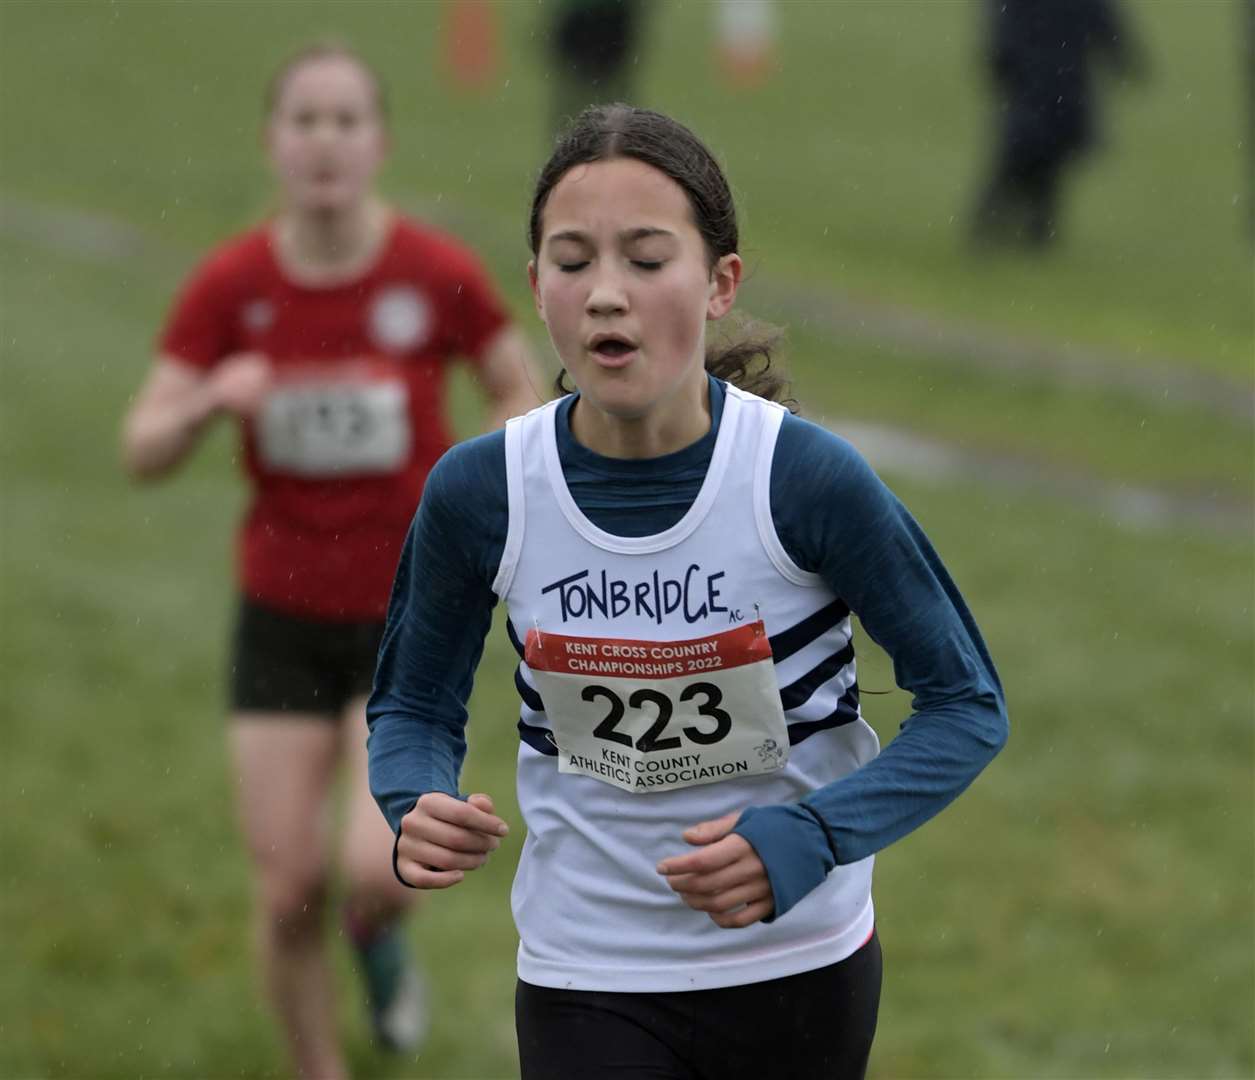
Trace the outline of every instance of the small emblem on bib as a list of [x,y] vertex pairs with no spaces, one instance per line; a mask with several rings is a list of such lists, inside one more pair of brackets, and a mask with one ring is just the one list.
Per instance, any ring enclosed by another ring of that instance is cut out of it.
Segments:
[[778,744],[775,739],[769,738],[754,748],[758,753],[763,763],[774,767],[781,762],[787,754],[787,749]]
[[703,638],[679,641],[625,640],[568,636],[532,628],[526,637],[525,661],[543,701],[558,751],[559,772],[584,774],[634,793],[658,792],[776,771],[787,761],[789,740],[769,641],[761,620]]
[[412,351],[426,342],[430,329],[430,311],[428,303],[413,288],[398,286],[380,292],[371,305],[369,315],[369,330],[372,340],[383,350],[394,353]]

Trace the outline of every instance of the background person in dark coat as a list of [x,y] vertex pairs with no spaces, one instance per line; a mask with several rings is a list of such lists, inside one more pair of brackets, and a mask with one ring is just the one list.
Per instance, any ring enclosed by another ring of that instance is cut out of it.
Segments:
[[1065,168],[1093,144],[1096,125],[1095,57],[1100,58],[1124,76],[1139,75],[1144,65],[1138,48],[1129,36],[1114,0],[992,0],[988,5],[988,48],[999,109],[998,143],[990,176],[978,201],[972,226],[974,239],[982,243],[1017,243],[1033,247],[1045,246],[1056,237],[1061,183]]
[[634,99],[634,72],[644,4],[643,0],[558,0],[553,6],[549,42],[554,63],[551,75],[554,82],[552,128],[557,131],[589,105],[616,102],[632,103]]

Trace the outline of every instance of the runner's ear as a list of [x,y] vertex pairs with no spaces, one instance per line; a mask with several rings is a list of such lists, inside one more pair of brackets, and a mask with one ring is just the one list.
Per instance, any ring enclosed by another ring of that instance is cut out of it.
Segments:
[[544,320],[544,312],[543,305],[538,288],[538,279],[535,259],[528,261],[527,269],[529,284],[532,293],[535,306],[538,314]]

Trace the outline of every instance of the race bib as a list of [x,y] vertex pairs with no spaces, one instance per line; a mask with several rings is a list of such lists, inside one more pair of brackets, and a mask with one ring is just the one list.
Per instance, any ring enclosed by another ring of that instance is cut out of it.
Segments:
[[309,477],[333,476],[354,473],[384,473],[398,471],[409,458],[411,436],[406,385],[398,379],[378,379],[367,381],[323,379],[298,380],[280,385],[268,395],[257,423],[257,444],[261,460],[269,469]]
[[552,727],[561,772],[587,775],[634,793],[658,792],[771,772],[781,768],[788,758],[789,742],[769,641],[761,620],[703,638],[668,642],[566,636],[532,628],[527,636],[524,654]]

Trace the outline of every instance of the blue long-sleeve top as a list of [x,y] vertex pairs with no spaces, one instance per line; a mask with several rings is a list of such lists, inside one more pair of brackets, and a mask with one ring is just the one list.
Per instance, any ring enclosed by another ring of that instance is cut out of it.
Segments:
[[[780,428],[771,474],[771,512],[780,541],[797,566],[819,575],[892,658],[896,683],[913,694],[911,715],[877,758],[793,804],[746,808],[735,829],[754,847],[769,874],[778,918],[821,882],[834,865],[855,862],[881,849],[930,819],[963,791],[1003,745],[1009,732],[1003,693],[995,668],[967,606],[920,527],[852,446],[822,427],[788,415]],[[507,534],[508,502],[503,432],[495,432],[453,447],[433,469],[403,550],[392,593],[374,689],[368,706],[370,786],[394,833],[419,796],[432,790],[456,795],[466,744],[467,703],[496,600],[492,589]],[[556,420],[559,456],[568,487],[581,511],[601,529],[622,536],[654,535],[677,523],[697,495],[711,458],[724,403],[723,383],[711,378],[711,431],[689,447],[656,459],[604,458],[575,441],[568,424],[573,397],[561,402]]]

